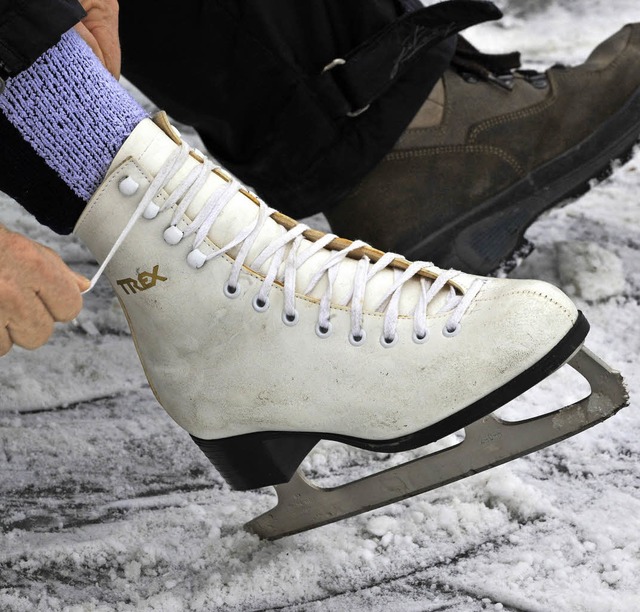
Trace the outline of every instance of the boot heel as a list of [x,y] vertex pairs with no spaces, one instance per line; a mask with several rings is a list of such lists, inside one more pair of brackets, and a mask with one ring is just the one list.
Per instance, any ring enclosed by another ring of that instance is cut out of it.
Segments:
[[321,438],[312,435],[268,432],[238,436],[215,440],[205,440],[190,436],[233,489],[240,490],[253,489],[288,482],[305,457]]

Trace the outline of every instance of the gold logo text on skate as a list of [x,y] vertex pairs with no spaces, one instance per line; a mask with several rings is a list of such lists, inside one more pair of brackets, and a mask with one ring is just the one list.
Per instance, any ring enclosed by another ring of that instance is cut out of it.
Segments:
[[117,280],[117,285],[121,287],[127,295],[128,295],[147,290],[155,286],[158,281],[163,282],[169,280],[159,274],[159,265],[155,265],[152,272],[143,271],[138,274],[137,278],[128,278]]

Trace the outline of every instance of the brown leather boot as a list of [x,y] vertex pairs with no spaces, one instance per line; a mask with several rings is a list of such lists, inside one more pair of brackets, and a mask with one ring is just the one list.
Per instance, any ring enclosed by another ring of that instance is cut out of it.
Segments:
[[601,176],[609,169],[611,161],[627,156],[640,133],[640,24],[629,25],[597,47],[584,64],[574,67],[554,66],[544,73],[514,70],[519,65],[518,54],[491,56],[480,53],[463,40],[454,60],[396,146],[348,198],[327,214],[334,232],[353,235],[409,257],[482,274],[490,273],[502,264],[522,245],[524,230],[547,208],[587,190],[591,178]]

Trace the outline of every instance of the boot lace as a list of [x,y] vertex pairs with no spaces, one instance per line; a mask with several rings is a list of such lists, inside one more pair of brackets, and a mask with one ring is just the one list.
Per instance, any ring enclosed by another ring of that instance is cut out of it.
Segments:
[[[209,261],[238,248],[224,291],[228,298],[238,297],[239,278],[244,265],[256,271],[269,262],[260,290],[253,300],[254,307],[259,313],[268,309],[270,292],[276,280],[282,284],[284,293],[282,320],[287,325],[296,325],[298,318],[296,307],[296,277],[298,269],[313,256],[329,245],[337,236],[327,233],[314,241],[306,240],[303,235],[310,227],[298,223],[288,230],[280,224],[282,233],[272,241],[248,264],[246,258],[266,222],[276,211],[254,196],[259,208],[255,219],[238,232],[226,245],[205,253],[201,248],[211,228],[226,205],[244,187],[233,177],[223,186],[214,190],[193,220],[185,224],[184,214],[212,171],[221,170],[206,158],[187,175],[160,206],[153,201],[182,167],[190,155],[190,148],[184,141],[164,163],[151,183],[133,214],[94,276],[88,291],[92,289],[135,224],[141,217],[152,219],[162,212],[175,206],[169,227],[163,232],[166,243],[176,244],[186,237],[193,236],[193,245],[186,262],[193,268],[199,268]],[[364,300],[367,285],[376,274],[389,267],[400,256],[386,252],[375,262],[365,255],[357,263],[351,294],[338,306],[349,307],[351,316],[350,342],[357,346],[365,341],[365,332],[363,328]],[[330,318],[334,284],[341,264],[353,252],[368,246],[365,242],[357,240],[330,255],[313,275],[303,293],[309,295],[326,275],[326,289],[320,298],[316,334],[325,338],[332,331]],[[381,342],[386,348],[397,342],[397,323],[401,315],[399,305],[403,286],[423,269],[434,265],[429,262],[413,262],[404,270],[393,267],[393,282],[381,296],[374,310],[384,314]],[[421,290],[413,313],[413,341],[421,343],[427,340],[427,308],[439,292],[461,272],[449,270],[440,273],[436,279],[419,277]],[[438,312],[451,312],[442,331],[445,336],[455,336],[460,330],[461,320],[484,283],[484,279],[476,279],[462,296],[451,285],[444,304]],[[139,185],[127,176],[120,184],[121,192],[134,193]]]
[[479,80],[491,83],[508,90],[513,89],[516,78],[524,79],[536,88],[541,89],[548,87],[548,80],[545,73],[521,68],[520,52],[515,52],[500,54],[488,54],[480,51],[462,36],[458,36],[457,45],[450,65],[465,79],[472,82]]

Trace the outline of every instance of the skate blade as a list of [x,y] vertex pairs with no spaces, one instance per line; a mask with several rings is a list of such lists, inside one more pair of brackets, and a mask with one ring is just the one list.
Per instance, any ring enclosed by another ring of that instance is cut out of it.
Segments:
[[592,388],[589,396],[573,404],[543,415],[515,422],[507,422],[492,414],[477,421],[465,428],[465,438],[460,444],[335,488],[321,488],[308,481],[299,469],[288,483],[275,486],[279,501],[273,509],[247,523],[245,527],[262,538],[273,540],[324,525],[384,506],[448,484],[548,446],[574,435],[608,418],[628,404],[628,396],[621,376],[583,346],[567,363],[585,378]]

